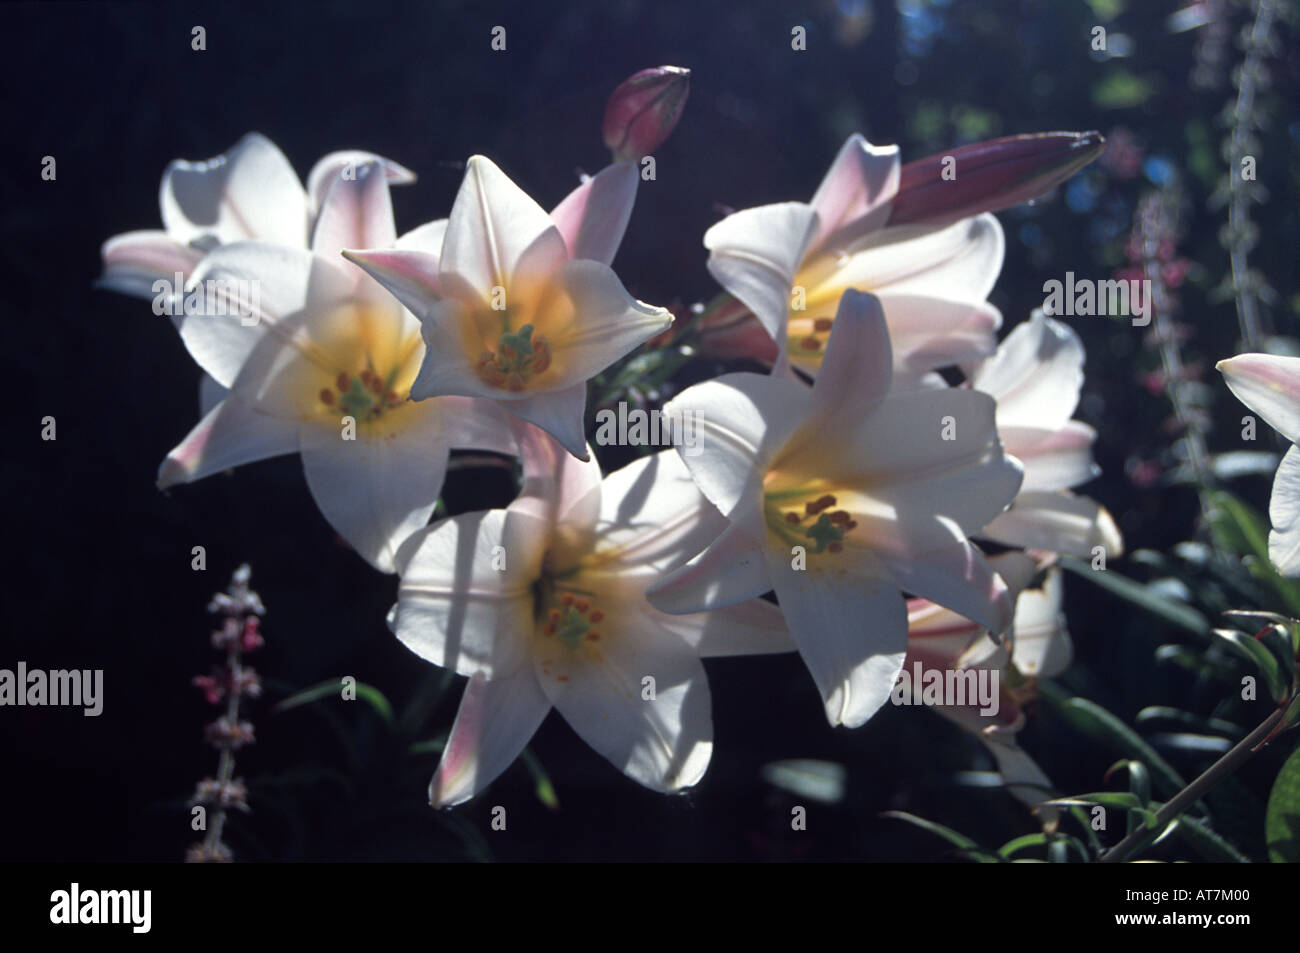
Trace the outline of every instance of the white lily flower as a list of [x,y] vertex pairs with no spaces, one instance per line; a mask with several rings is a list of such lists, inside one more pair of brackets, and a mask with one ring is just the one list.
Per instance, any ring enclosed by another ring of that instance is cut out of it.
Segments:
[[635,168],[629,163],[618,163],[590,181],[549,215],[486,157],[473,156],[453,206],[440,253],[404,254],[381,251],[349,251],[346,256],[372,274],[419,317],[428,349],[411,394],[416,399],[453,394],[502,400],[509,411],[549,432],[577,457],[586,455],[583,421],[587,380],[671,324],[670,312],[632,299],[608,264],[624,229],[635,191]]
[[823,697],[831,724],[863,724],[888,698],[908,646],[904,590],[949,607],[999,633],[1012,621],[1006,586],[968,539],[1004,509],[1021,486],[1020,465],[1003,454],[995,432],[993,400],[986,395],[958,388],[891,391],[894,364],[884,315],[876,297],[848,290],[841,301],[821,371],[811,388],[782,377],[735,373],[691,387],[668,404],[665,412],[691,414],[699,421],[700,452],[683,458],[701,489],[731,523],[704,551],[649,591],[650,600],[664,611],[683,612],[726,606],[774,588],[797,645]]
[[1109,559],[1123,553],[1123,538],[1108,511],[1093,500],[1066,492],[1100,473],[1091,453],[1097,432],[1085,423],[1070,418],[1077,406],[1083,381],[1084,348],[1076,332],[1063,323],[1037,311],[1008,335],[993,356],[977,365],[970,377],[971,386],[997,400],[996,422],[1004,450],[1024,465],[1024,483],[1012,507],[989,524],[980,536],[1006,545],[1091,558],[1095,546],[1102,546]]
[[1269,538],[1269,558],[1279,573],[1289,577],[1300,576],[1300,450],[1296,445],[1300,440],[1300,358],[1248,353],[1220,361],[1216,367],[1223,375],[1230,390],[1243,404],[1259,415],[1293,445],[1285,454],[1275,476],[1269,506],[1269,514],[1272,527]]
[[[236,241],[210,250],[190,276],[194,286],[211,281],[229,294],[227,313],[186,314],[180,335],[194,359],[227,393],[161,464],[159,487],[189,482],[238,465],[283,454],[301,452],[307,483],[324,516],[363,558],[382,571],[394,572],[397,547],[413,532],[427,523],[439,495],[451,447],[515,452],[506,416],[492,403],[454,396],[416,403],[406,399],[425,352],[417,320],[363,272],[338,257],[344,244],[390,245],[396,237],[384,163],[371,159],[356,164],[339,163],[331,179],[320,181],[320,207],[313,229],[311,250],[261,241]],[[428,237],[418,231],[399,240],[417,245]]]
[[[1072,646],[1061,607],[1063,587],[1060,568],[1049,569],[1042,588],[1027,588],[1038,567],[1022,553],[1006,553],[989,560],[1008,584],[1015,600],[1014,620],[999,646],[991,640],[986,628],[928,600],[914,599],[908,602],[909,639],[905,671],[919,661],[925,670],[986,670],[1002,672],[1010,661],[1023,676],[1049,678],[1067,669],[1072,657]],[[932,706],[937,713],[978,737],[994,758],[1007,789],[1023,803],[1034,808],[1052,796],[1050,781],[1033,759],[1020,748],[1015,737],[1026,721],[1016,694],[999,681],[1000,694],[996,713],[983,713],[979,704]],[[900,687],[905,699],[910,693],[910,685]]]
[[420,531],[401,549],[399,598],[389,622],[400,641],[422,658],[471,677],[430,790],[430,803],[441,808],[472,798],[513,762],[553,706],[585,741],[629,777],[656,791],[673,792],[698,783],[711,757],[712,731],[708,683],[700,657],[793,651],[778,607],[754,598],[718,612],[681,616],[659,613],[643,598],[646,587],[718,534],[727,523],[698,491],[676,454],[669,450],[637,461],[601,480],[596,461],[580,462],[538,428],[520,424],[525,481],[520,497],[506,509],[458,515]]
[[139,297],[153,298],[155,281],[173,282],[177,272],[187,280],[205,253],[218,245],[244,240],[260,240],[305,249],[327,187],[345,166],[370,161],[381,161],[390,184],[413,183],[416,175],[392,161],[365,151],[338,151],[323,157],[310,171],[306,191],[285,155],[269,140],[258,133],[249,133],[224,154],[204,161],[175,160],[166,167],[159,190],[163,229],[134,231],[112,237],[102,246],[103,271],[100,286]]
[[815,377],[824,359],[838,304],[846,288],[872,293],[880,298],[888,324],[896,371],[901,375],[921,374],[938,367],[969,361],[992,352],[1002,316],[985,300],[1000,271],[1005,246],[1001,228],[994,216],[983,213],[948,226],[885,226],[899,182],[899,148],[875,146],[856,133],[846,141],[810,203],[788,202],[741,210],[708,229],[703,242],[710,251],[708,266],[716,280],[750,308],[794,366]]

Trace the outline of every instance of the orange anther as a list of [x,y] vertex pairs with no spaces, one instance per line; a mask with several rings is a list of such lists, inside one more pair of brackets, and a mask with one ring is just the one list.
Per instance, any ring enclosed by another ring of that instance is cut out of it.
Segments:
[[816,332],[823,333],[830,331],[833,323],[832,319],[823,317],[815,319],[814,324],[814,329]]
[[604,613],[599,610],[593,610],[588,617],[589,621],[594,624],[600,622],[604,617]]

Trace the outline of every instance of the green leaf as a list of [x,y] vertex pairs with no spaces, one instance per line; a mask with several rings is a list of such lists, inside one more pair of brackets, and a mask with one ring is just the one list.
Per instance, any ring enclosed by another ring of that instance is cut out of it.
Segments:
[[882,813],[881,817],[901,820],[911,824],[942,838],[961,850],[979,853],[984,852],[975,841],[952,829],[942,825],[903,811],[890,811]]
[[[309,704],[329,697],[342,698],[343,680],[339,678],[333,678],[298,692],[282,700],[273,707],[273,711],[279,712]],[[356,682],[355,687],[356,696],[371,706],[387,724],[393,724],[393,710],[386,698],[380,690],[366,683]]]
[[1215,629],[1214,634],[1224,641],[1239,655],[1256,666],[1264,677],[1274,702],[1280,702],[1289,695],[1277,659],[1262,642],[1244,633],[1235,630]]
[[1279,773],[1270,793],[1265,818],[1265,832],[1270,861],[1284,863],[1300,862],[1300,745],[1287,759]]
[[1113,570],[1093,570],[1090,564],[1073,557],[1063,557],[1060,561],[1061,566],[1172,625],[1179,627],[1200,636],[1208,637],[1211,629],[1209,621],[1195,608],[1153,591],[1146,586],[1124,576]]
[[1249,858],[1224,838],[1201,821],[1184,815],[1172,822],[1169,829],[1176,838],[1196,850],[1205,860],[1213,862],[1250,863]]
[[1274,592],[1286,608],[1293,614],[1300,614],[1300,583],[1280,576],[1269,561],[1268,541],[1269,526],[1254,509],[1226,491],[1214,491],[1208,494],[1207,515],[1212,532],[1221,548],[1226,548],[1243,556],[1243,562],[1251,575]]
[[1114,750],[1122,756],[1142,761],[1152,773],[1155,785],[1171,797],[1186,786],[1186,782],[1143,738],[1116,716],[1101,706],[1086,699],[1069,696],[1065,690],[1048,680],[1038,682],[1040,696],[1068,723],[1082,734]]
[[1120,769],[1124,769],[1128,775],[1130,792],[1137,797],[1139,803],[1143,805],[1150,803],[1151,797],[1149,771],[1141,761],[1130,759],[1122,759],[1112,764],[1105,774],[1104,780],[1109,782],[1111,775]]

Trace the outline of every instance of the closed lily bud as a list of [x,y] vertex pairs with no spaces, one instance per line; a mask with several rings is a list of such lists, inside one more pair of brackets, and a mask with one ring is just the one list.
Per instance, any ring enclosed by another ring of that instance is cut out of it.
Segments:
[[1106,147],[1105,138],[1097,131],[1081,133],[1057,132],[1010,136],[955,148],[947,153],[933,155],[904,165],[888,222],[890,226],[912,224],[940,225],[985,212],[997,211],[1029,201],[1043,195],[1101,155]]
[[612,152],[615,163],[626,159],[638,159],[652,152],[671,134],[676,125],[689,92],[689,69],[669,66],[639,70],[615,89],[606,106],[603,128],[604,143]]

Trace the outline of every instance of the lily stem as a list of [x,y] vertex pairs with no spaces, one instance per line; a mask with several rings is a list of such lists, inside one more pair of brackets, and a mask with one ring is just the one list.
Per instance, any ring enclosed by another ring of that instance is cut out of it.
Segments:
[[1222,780],[1231,775],[1249,759],[1257,746],[1266,740],[1285,714],[1286,706],[1279,706],[1261,724],[1204,772],[1158,810],[1152,827],[1136,829],[1100,857],[1099,862],[1106,863],[1122,862],[1144,847],[1172,820],[1182,813]]

